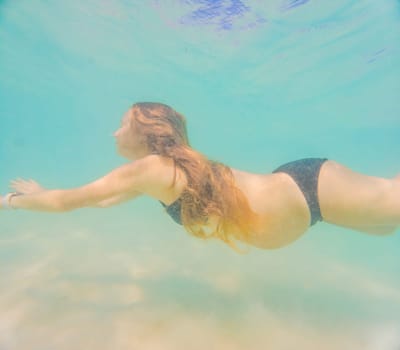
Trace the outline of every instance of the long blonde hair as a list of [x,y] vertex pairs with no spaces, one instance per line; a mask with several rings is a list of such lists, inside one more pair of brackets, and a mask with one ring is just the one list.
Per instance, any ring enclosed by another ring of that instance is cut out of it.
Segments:
[[[188,140],[185,117],[168,106],[160,103],[143,102],[132,105],[133,124],[148,149],[150,153],[172,158],[177,166],[186,174],[188,184],[181,196],[181,217],[182,223],[188,232],[197,237],[205,239],[215,237],[220,239],[232,247],[236,248],[233,238],[246,241],[246,237],[254,230],[257,219],[257,215],[252,211],[246,198],[240,189],[236,186],[231,169],[224,164],[210,160],[200,153],[191,148]],[[211,218],[217,221],[213,229],[209,233],[207,222]]]

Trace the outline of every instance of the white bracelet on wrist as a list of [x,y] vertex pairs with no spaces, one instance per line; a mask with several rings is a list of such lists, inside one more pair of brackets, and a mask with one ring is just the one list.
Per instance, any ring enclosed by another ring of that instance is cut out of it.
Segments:
[[12,192],[10,193],[9,193],[4,196],[2,196],[1,204],[3,209],[17,209],[13,207],[12,207],[11,203],[11,199],[15,196],[17,196],[21,194],[17,192]]

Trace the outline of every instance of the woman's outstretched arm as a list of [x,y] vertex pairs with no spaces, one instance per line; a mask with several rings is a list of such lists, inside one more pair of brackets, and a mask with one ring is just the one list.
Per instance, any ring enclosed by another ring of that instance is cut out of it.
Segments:
[[[23,195],[39,193],[48,190],[43,187],[35,181],[31,179],[28,180],[20,179],[21,178],[11,181],[10,186],[13,190],[15,190],[18,195]],[[124,194],[115,196],[108,199],[103,200],[95,204],[94,207],[99,208],[104,208],[119,204],[126,201],[130,200],[140,195],[137,191],[136,193]]]
[[1,198],[3,203],[8,201],[6,204],[15,209],[24,209],[37,211],[60,212],[64,212],[83,207],[104,207],[116,204],[137,197],[141,193],[140,189],[146,180],[145,177],[146,162],[142,160],[138,160],[133,163],[126,164],[112,171],[108,174],[95,181],[80,187],[71,189],[39,190],[33,193],[12,196],[5,200]]
[[100,208],[105,208],[120,204],[129,200],[131,200],[141,195],[141,193],[139,192],[134,192],[136,193],[125,194],[112,197],[108,199],[103,200],[93,205],[93,207]]

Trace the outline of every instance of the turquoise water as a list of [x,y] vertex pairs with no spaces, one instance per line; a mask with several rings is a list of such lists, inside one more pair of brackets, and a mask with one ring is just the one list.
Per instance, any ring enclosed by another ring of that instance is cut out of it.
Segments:
[[[169,0],[129,1],[120,0],[47,2],[22,0],[0,2],[0,186],[6,193],[9,180],[18,177],[32,178],[49,188],[69,188],[89,182],[125,162],[116,155],[112,134],[125,110],[136,101],[159,101],[171,105],[186,116],[192,144],[207,155],[238,169],[268,173],[281,164],[302,157],[322,156],[334,159],[360,172],[390,178],[400,173],[400,107],[398,101],[400,86],[400,2],[363,0],[312,1],[302,0],[242,1]],[[190,237],[167,217],[158,203],[144,197],[110,209],[84,209],[60,215],[19,211],[0,212],[0,349],[163,349],[308,349],[394,350],[400,348],[400,234],[387,237],[371,236],[321,223],[310,229],[303,237],[286,248],[270,251],[252,249],[248,255],[238,255],[220,242],[203,242]]]

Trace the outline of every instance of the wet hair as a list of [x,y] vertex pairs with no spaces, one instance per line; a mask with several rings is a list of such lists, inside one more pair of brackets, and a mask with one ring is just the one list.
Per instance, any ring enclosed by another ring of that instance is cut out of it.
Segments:
[[[254,230],[257,219],[256,214],[252,211],[246,198],[240,189],[236,186],[231,169],[222,163],[213,161],[191,148],[189,142],[187,134],[186,123],[184,116],[165,104],[149,102],[142,102],[132,105],[133,125],[151,154],[156,154],[174,159],[175,166],[184,172],[187,178],[187,186],[180,197],[181,203],[181,217],[182,223],[187,231],[194,236],[205,239],[214,237],[220,239],[236,249],[235,239],[246,241],[246,237]],[[206,225],[212,217],[214,225]]]

